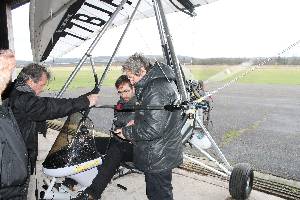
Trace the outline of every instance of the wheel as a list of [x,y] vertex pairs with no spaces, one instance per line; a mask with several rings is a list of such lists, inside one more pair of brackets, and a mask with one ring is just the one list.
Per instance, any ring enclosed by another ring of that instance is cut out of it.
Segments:
[[248,198],[252,190],[254,175],[253,171],[250,166],[249,164],[243,163],[235,166],[232,171],[229,182],[229,191],[232,198],[239,200],[243,200]]

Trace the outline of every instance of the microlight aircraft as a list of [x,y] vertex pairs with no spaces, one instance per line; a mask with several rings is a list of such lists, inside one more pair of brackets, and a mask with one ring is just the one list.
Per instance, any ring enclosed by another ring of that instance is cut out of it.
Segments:
[[[171,66],[176,75],[176,84],[181,97],[179,103],[172,105],[149,105],[144,108],[132,108],[136,109],[165,109],[171,112],[175,109],[181,109],[186,121],[182,129],[182,145],[191,144],[211,161],[215,163],[216,167],[212,167],[186,154],[184,158],[229,179],[229,192],[234,199],[248,199],[252,189],[254,174],[249,164],[239,164],[233,167],[229,163],[212,137],[208,130],[210,105],[208,100],[211,95],[205,93],[200,82],[193,80],[186,80],[181,66],[176,56],[167,22],[166,15],[173,12],[183,12],[192,17],[196,15],[195,8],[216,1],[214,0],[58,0],[30,0],[30,26],[32,50],[35,62],[43,62],[49,57],[56,57],[61,56],[84,43],[87,39],[93,39],[92,43],[70,75],[57,97],[61,97],[87,59],[89,59],[94,73],[95,81],[95,90],[101,93],[101,87],[113,60],[132,21],[151,17],[155,17],[161,41],[163,56],[167,64]],[[47,186],[41,194],[41,199],[68,199],[90,185],[97,172],[97,166],[102,164],[102,155],[98,154],[94,144],[94,128],[93,123],[88,116],[89,111],[81,112],[69,116],[64,125],[43,164],[43,172],[52,179],[46,180]],[[107,30],[123,24],[127,24],[99,81],[96,73],[92,53],[95,47]],[[68,177],[77,181],[81,187],[78,192],[72,193],[60,188],[54,188],[55,184],[60,177]],[[203,134],[206,140],[206,145],[200,145],[199,133]],[[209,154],[207,150],[214,151],[213,155]],[[114,105],[110,107],[117,109]],[[101,106],[106,108],[111,106]]]

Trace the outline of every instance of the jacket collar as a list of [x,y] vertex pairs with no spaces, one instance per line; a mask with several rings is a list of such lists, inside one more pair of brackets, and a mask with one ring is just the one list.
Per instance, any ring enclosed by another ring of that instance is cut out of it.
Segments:
[[160,78],[164,78],[171,82],[175,80],[175,75],[173,71],[170,66],[166,65],[165,64],[156,62],[144,76],[140,81],[136,83],[135,88],[136,95],[138,98],[139,100],[139,96],[142,92],[145,87],[147,87],[148,83],[149,83],[154,80]]
[[22,80],[17,79],[15,85],[15,89],[21,92],[27,92],[32,93],[36,95],[35,93],[29,85],[28,85]]

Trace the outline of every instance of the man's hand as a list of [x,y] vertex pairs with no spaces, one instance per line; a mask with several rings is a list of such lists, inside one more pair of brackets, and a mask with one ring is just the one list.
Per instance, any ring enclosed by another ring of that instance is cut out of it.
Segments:
[[126,126],[130,126],[134,125],[134,120],[130,120],[127,124]]
[[89,107],[95,106],[97,102],[98,98],[99,95],[97,94],[90,94],[92,95],[88,95],[87,97],[89,101],[90,102]]
[[122,131],[122,129],[116,129],[114,132],[115,135],[123,139],[126,139],[123,134]]

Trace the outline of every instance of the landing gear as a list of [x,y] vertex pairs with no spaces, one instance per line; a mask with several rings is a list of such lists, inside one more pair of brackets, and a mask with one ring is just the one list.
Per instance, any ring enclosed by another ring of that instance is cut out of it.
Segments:
[[249,164],[242,163],[244,164],[239,164],[234,167],[231,174],[229,184],[229,191],[231,195],[234,199],[241,200],[247,199],[249,196],[252,190],[254,174]]
[[[195,107],[197,111],[193,113],[193,109],[187,111],[188,114],[192,113],[188,119],[193,121],[189,128],[188,124],[183,127],[182,132],[183,138],[183,143],[188,142],[196,148],[211,161],[215,163],[215,167],[212,167],[195,159],[192,158],[188,155],[184,155],[185,158],[215,173],[224,177],[230,178],[229,185],[229,191],[232,198],[239,200],[243,200],[248,198],[252,190],[254,174],[249,164],[243,163],[232,167],[227,160],[223,154],[220,149],[211,136],[208,130],[210,119],[210,114],[211,108],[209,98],[208,100],[204,99],[206,94],[204,90],[202,81],[189,80],[187,83],[187,90],[190,97],[190,104]],[[216,159],[208,153],[213,151],[205,151],[211,147],[212,147],[216,157],[217,155],[218,159]],[[197,133],[205,136],[207,141],[204,144],[204,140],[195,136]],[[203,99],[200,103],[199,100],[202,98]]]

